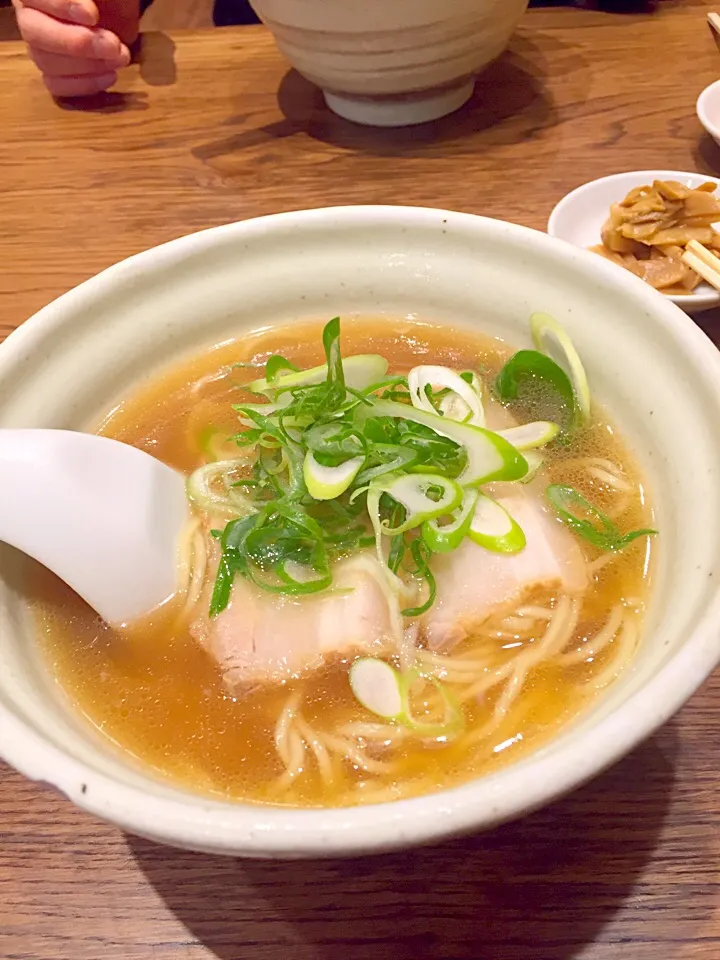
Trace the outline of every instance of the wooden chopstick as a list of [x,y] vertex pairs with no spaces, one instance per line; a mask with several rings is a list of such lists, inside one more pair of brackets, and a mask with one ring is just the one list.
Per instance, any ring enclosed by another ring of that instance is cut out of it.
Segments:
[[718,36],[720,36],[720,14],[716,12],[710,12],[707,16],[708,23]]
[[683,262],[692,269],[703,279],[716,289],[720,290],[720,259],[698,242],[694,240],[688,243],[682,258]]

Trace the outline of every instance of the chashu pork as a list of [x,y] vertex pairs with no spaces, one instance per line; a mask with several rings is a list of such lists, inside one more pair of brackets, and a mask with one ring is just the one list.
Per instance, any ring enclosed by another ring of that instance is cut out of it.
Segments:
[[486,489],[513,517],[524,531],[527,543],[522,551],[511,555],[492,552],[467,539],[452,553],[434,557],[432,567],[437,582],[437,601],[423,619],[423,630],[429,646],[436,650],[447,650],[464,638],[478,625],[495,613],[516,605],[537,588],[556,589],[578,594],[588,586],[587,567],[581,550],[574,537],[546,507],[535,484],[513,484],[490,484]]
[[363,652],[380,654],[394,643],[401,625],[398,604],[388,588],[386,575],[372,551],[365,550],[353,557],[339,561],[334,567],[332,590],[299,598],[280,597],[263,591],[243,578],[235,578],[230,605],[215,620],[199,619],[191,626],[191,633],[219,664],[228,686],[265,681],[279,681],[321,665],[328,655]]

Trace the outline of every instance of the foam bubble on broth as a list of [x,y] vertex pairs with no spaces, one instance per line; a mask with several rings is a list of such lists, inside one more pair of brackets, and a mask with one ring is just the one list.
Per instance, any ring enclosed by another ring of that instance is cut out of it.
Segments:
[[[50,669],[74,706],[102,735],[141,766],[192,791],[227,799],[306,806],[334,806],[411,796],[454,785],[496,769],[539,747],[597,696],[593,681],[612,671],[620,636],[588,661],[570,662],[573,651],[586,651],[584,640],[595,636],[622,601],[643,605],[649,589],[648,542],[642,539],[598,569],[578,610],[578,622],[564,651],[566,665],[542,662],[531,670],[514,706],[496,723],[505,688],[492,686],[479,700],[473,695],[464,702],[468,729],[456,740],[440,747],[405,738],[397,747],[358,740],[368,771],[332,752],[332,785],[325,784],[314,767],[325,762],[319,752],[307,754],[308,771],[280,792],[277,782],[284,776],[274,740],[279,715],[295,697],[308,740],[315,730],[332,739],[351,725],[377,723],[354,699],[347,678],[348,663],[338,656],[313,674],[279,684],[227,692],[218,666],[184,627],[176,628],[178,609],[171,604],[147,620],[118,632],[105,625],[63,584],[43,569],[36,575],[41,645]],[[192,440],[205,421],[234,434],[238,426],[230,405],[245,397],[236,385],[255,376],[235,363],[264,362],[270,354],[281,353],[302,368],[322,362],[321,323],[275,328],[221,347],[183,363],[123,402],[103,422],[100,432],[140,447],[187,473],[203,463],[201,452]],[[555,445],[548,458],[547,482],[571,484],[603,511],[620,510],[614,519],[628,529],[651,526],[651,512],[639,475],[618,435],[597,410],[591,427],[568,447]],[[512,352],[504,343],[471,333],[407,321],[343,321],[343,355],[373,351],[388,357],[392,372],[404,372],[421,361],[459,368],[482,368],[488,384]],[[529,634],[523,608],[556,609],[565,601],[547,592],[524,598],[516,612],[491,621],[454,651],[448,675],[464,675],[466,663],[487,663],[477,674],[477,685],[513,667],[519,654],[540,642],[547,622],[536,620]],[[619,464],[628,492],[609,486],[601,465],[588,474],[588,461]],[[593,548],[584,546],[590,564],[602,560]],[[632,655],[630,631],[624,641]]]

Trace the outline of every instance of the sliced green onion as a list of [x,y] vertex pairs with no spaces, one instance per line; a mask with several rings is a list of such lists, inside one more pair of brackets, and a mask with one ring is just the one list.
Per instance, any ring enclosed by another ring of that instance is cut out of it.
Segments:
[[[387,373],[388,363],[386,359],[378,355],[357,355],[342,359],[342,368],[346,385],[356,390],[361,391],[383,379]],[[327,363],[307,370],[278,375],[272,383],[266,378],[253,381],[245,388],[253,393],[264,394],[272,399],[277,392],[320,384],[327,380],[328,368]]]
[[238,444],[235,438],[213,426],[210,426],[200,432],[198,439],[198,447],[208,460],[212,461],[229,460],[235,460],[239,462],[244,459],[247,466],[253,464],[250,456],[243,457],[240,452]]
[[301,439],[308,449],[315,453],[328,457],[338,458],[342,460],[364,454],[367,448],[367,443],[364,438],[353,425],[343,421],[334,420],[326,423],[314,424],[305,431]]
[[255,585],[268,592],[280,595],[295,596],[305,596],[324,591],[332,585],[332,575],[329,567],[314,578],[303,576],[296,580],[286,568],[289,564],[281,564],[275,572],[278,578],[277,582],[257,571],[250,570],[250,578]]
[[[405,536],[401,534],[392,538],[387,563],[388,567],[394,574],[398,574],[398,571],[404,559],[407,549],[407,545]],[[380,560],[382,563],[382,555],[380,555]]]
[[383,458],[383,462],[364,470],[357,476],[356,481],[359,486],[367,485],[381,476],[413,465],[418,459],[418,454],[410,448],[392,444],[383,444],[373,443],[369,452],[373,459]]
[[[657,535],[657,530],[643,528],[623,534],[612,520],[592,504],[574,488],[566,485],[555,484],[547,487],[546,496],[562,521],[590,544],[604,551],[614,551],[621,550],[640,537]],[[576,514],[578,508],[585,517]]]
[[245,574],[247,570],[247,562],[244,552],[244,545],[247,537],[261,519],[256,514],[240,519],[234,520],[227,524],[220,537],[222,551],[210,605],[209,616],[213,618],[220,614],[228,605],[235,576],[239,574]]
[[308,492],[315,500],[329,500],[337,498],[350,487],[365,462],[365,456],[354,457],[337,466],[325,466],[317,462],[312,450],[307,450],[304,461],[303,473]]
[[422,539],[433,553],[447,553],[456,549],[468,533],[474,515],[478,497],[478,492],[470,490],[465,493],[462,504],[451,514],[450,522],[440,525],[438,517],[424,522],[422,528]]
[[528,464],[528,473],[519,482],[522,484],[530,483],[536,476],[538,472],[542,467],[544,463],[544,455],[535,450],[528,450],[523,453]]
[[390,376],[386,377],[382,380],[368,386],[362,391],[366,396],[373,393],[384,391],[392,391],[393,388],[402,387],[406,392],[407,388],[407,377],[400,375],[395,376]]
[[219,562],[218,569],[211,599],[209,613],[210,618],[214,618],[226,609],[229,603],[235,575],[235,571],[232,564],[230,554],[224,553],[221,557]]
[[243,550],[248,536],[263,520],[262,516],[254,515],[232,521],[226,526],[221,535],[221,544],[224,551],[239,551]]
[[567,422],[564,426],[569,427],[575,424],[577,407],[573,387],[568,375],[554,360],[542,353],[534,350],[521,350],[514,354],[506,363],[496,378],[495,387],[499,399],[505,403],[525,398],[528,394],[528,386],[532,390],[533,385],[539,382],[554,393],[566,413]]
[[575,398],[580,415],[580,422],[585,425],[590,421],[590,394],[588,382],[584,367],[576,350],[569,336],[562,326],[552,317],[547,314],[538,312],[533,314],[530,319],[530,325],[531,333],[536,349],[547,353],[547,342],[553,337],[562,352],[563,358],[569,369]]
[[[465,729],[465,719],[461,707],[441,682],[414,669],[402,674],[386,662],[375,658],[363,658],[354,662],[349,671],[350,686],[356,698],[361,705],[376,716],[401,724],[424,739],[452,739]],[[425,687],[429,686],[440,695],[443,717],[440,721],[425,721],[413,711],[413,699],[417,699],[413,688],[420,683]]]
[[526,538],[522,529],[503,506],[492,498],[481,492],[478,497],[474,515],[471,522],[468,535],[477,544],[493,552],[499,553],[512,554],[522,551],[526,545]]
[[298,367],[285,358],[280,355],[271,355],[266,362],[265,376],[268,383],[272,384],[283,370],[288,370],[294,372],[298,372]]
[[463,501],[463,490],[455,481],[437,474],[418,474],[399,475],[374,482],[368,492],[368,510],[376,505],[379,512],[379,501],[382,494],[387,494],[404,507],[406,512],[405,520],[396,527],[389,526],[386,521],[380,524],[381,531],[388,535],[396,535],[418,526],[427,520],[450,513]]
[[428,389],[442,389],[450,391],[449,395],[443,398],[441,412],[449,418],[481,427],[485,427],[485,416],[480,392],[469,384],[456,372],[445,366],[423,365],[413,368],[408,375],[408,384],[411,401],[414,407],[433,414],[437,412],[428,394]]
[[[440,399],[439,410],[445,417],[461,422],[474,422],[471,418],[471,410],[460,396],[452,392],[448,393]],[[482,404],[483,389],[482,382],[473,372],[460,374],[461,380],[470,385]],[[482,422],[475,422],[474,425],[485,426],[485,416],[483,407]]]
[[[407,727],[424,739],[451,739],[462,733],[465,727],[465,717],[459,704],[447,688],[439,680],[414,669],[400,675],[400,692],[403,704],[403,713],[397,719]],[[444,715],[442,720],[437,722],[423,720],[413,712],[413,687],[419,683],[431,686],[440,694]]]
[[272,520],[264,524],[259,523],[246,534],[241,550],[247,563],[244,572],[252,582],[266,591],[282,595],[299,596],[320,592],[332,584],[332,575],[327,553],[323,541],[295,526]]
[[340,345],[340,317],[335,317],[325,325],[322,335],[323,345],[325,350],[327,362],[327,374],[326,381],[328,385],[334,385],[345,386],[345,382]]
[[331,578],[329,568],[319,570],[307,564],[303,564],[293,560],[286,560],[278,565],[277,572],[280,579],[286,584],[296,588],[311,587],[306,592],[316,592],[330,586]]
[[409,618],[413,618],[421,616],[429,610],[435,602],[437,591],[437,585],[433,574],[428,564],[429,549],[422,539],[413,539],[410,544],[410,551],[416,565],[415,570],[411,572],[422,578],[427,583],[427,596],[424,603],[416,607],[403,610],[402,615]]
[[[247,460],[240,459],[217,461],[206,465],[194,471],[187,480],[186,489],[188,498],[195,507],[211,515],[233,518],[254,513],[256,509],[251,499],[236,486],[237,479],[234,475],[238,470],[247,468]],[[214,489],[214,484],[221,479],[224,489],[221,493]]]
[[[475,489],[490,481],[529,481],[544,461],[536,450],[555,439],[559,428],[545,419],[497,433],[484,428],[483,387],[476,373],[420,364],[408,377],[387,377],[388,362],[376,354],[342,358],[340,320],[336,317],[325,326],[322,337],[326,363],[308,370],[298,370],[280,354],[268,358],[264,378],[250,383],[250,391],[267,395],[269,403],[236,405],[245,430],[232,439],[241,451],[237,460],[209,439],[207,455],[224,457],[192,475],[188,483],[189,496],[198,507],[230,521],[220,536],[222,555],[211,606],[214,616],[228,604],[234,576],[239,575],[268,592],[292,596],[318,592],[332,585],[332,562],[351,551],[373,545],[366,526],[369,515],[381,570],[394,582],[397,569],[417,580],[420,597],[415,608],[403,610],[397,596],[398,617],[421,617],[435,601],[437,587],[429,562],[431,555],[456,549],[467,535],[492,550],[512,552],[523,548],[524,535],[513,519],[500,505]],[[539,348],[551,337],[559,343],[573,379],[553,359],[535,350],[519,351],[498,376],[498,391],[503,399],[514,399],[527,384],[532,389],[521,398],[525,406],[561,400],[572,424],[582,418],[583,382],[576,355],[561,329],[551,319],[533,317],[533,336]],[[615,548],[649,531],[636,531],[624,537],[601,521],[599,512],[592,518],[603,539]],[[575,516],[565,501],[566,521],[580,527],[588,514]]]
[[[254,403],[251,408],[257,413],[269,417],[278,412],[281,404],[269,403],[264,404]],[[243,414],[246,405],[233,405],[233,409],[238,413],[238,420],[243,427],[251,428],[255,425],[253,421]],[[242,443],[245,438],[242,434],[237,437],[238,441]]]
[[259,440],[264,434],[272,438],[284,451],[289,481],[287,496],[294,498],[298,498],[304,494],[305,488],[303,473],[303,459],[301,446],[292,440],[282,428],[267,416],[258,413],[254,405],[237,405],[233,408],[243,413],[255,424]]
[[527,473],[527,464],[522,455],[501,436],[483,428],[457,422],[444,417],[397,402],[377,399],[367,413],[363,407],[362,416],[402,418],[425,426],[463,447],[467,455],[467,465],[457,480],[460,487],[475,486],[495,480],[511,481],[519,479]]
[[560,428],[557,424],[547,421],[535,421],[530,423],[498,431],[497,433],[519,450],[524,453],[529,450],[545,446],[553,440],[560,433]]
[[400,676],[396,669],[384,661],[374,658],[362,658],[354,662],[350,668],[349,679],[352,691],[359,703],[372,713],[385,719],[395,719],[403,712],[403,702],[400,689]]

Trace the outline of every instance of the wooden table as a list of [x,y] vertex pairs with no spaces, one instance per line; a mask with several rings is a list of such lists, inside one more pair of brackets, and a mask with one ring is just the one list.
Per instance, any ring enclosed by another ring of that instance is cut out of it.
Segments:
[[[579,11],[543,10],[529,14],[506,56],[488,72],[473,103],[455,116],[424,129],[379,133],[350,126],[327,113],[316,90],[288,70],[262,28],[146,37],[141,66],[130,71],[118,91],[83,109],[50,102],[18,44],[0,46],[0,330],[5,334],[50,299],[122,257],[192,230],[258,214],[324,204],[412,202],[487,214],[543,228],[551,207],[567,190],[602,173],[637,168],[673,168],[720,173],[720,152],[704,134],[694,115],[694,99],[720,72],[720,54],[704,23],[705,3],[668,4],[657,18],[616,17]],[[550,809],[490,834],[425,850],[350,862],[289,865],[235,861],[177,852],[127,837],[3,768],[0,792],[0,955],[10,960],[277,960],[521,960],[718,960],[720,954],[720,677],[716,676],[667,728],[606,775]],[[710,333],[720,331],[720,316],[707,315],[703,322]]]

